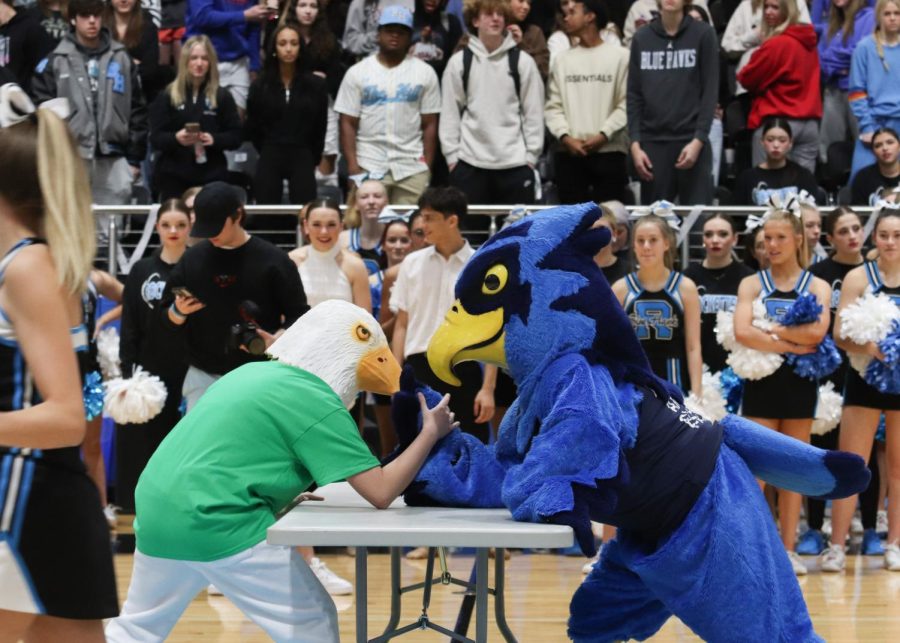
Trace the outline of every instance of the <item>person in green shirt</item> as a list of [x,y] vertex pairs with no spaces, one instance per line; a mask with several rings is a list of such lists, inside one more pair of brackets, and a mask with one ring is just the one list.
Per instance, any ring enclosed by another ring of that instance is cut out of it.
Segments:
[[164,640],[190,601],[211,582],[276,641],[338,641],[337,615],[332,600],[295,549],[271,546],[265,542],[267,528],[275,522],[277,514],[314,483],[320,486],[344,479],[376,508],[385,509],[411,482],[435,443],[455,426],[446,397],[430,411],[421,397],[423,429],[412,445],[384,468],[370,452],[348,411],[360,389],[390,395],[398,390],[400,369],[375,318],[347,301],[325,301],[295,322],[267,351],[274,360],[243,365],[217,381],[160,445],[141,476],[135,492],[137,545],[131,584],[121,616],[111,621],[106,631],[107,641]]

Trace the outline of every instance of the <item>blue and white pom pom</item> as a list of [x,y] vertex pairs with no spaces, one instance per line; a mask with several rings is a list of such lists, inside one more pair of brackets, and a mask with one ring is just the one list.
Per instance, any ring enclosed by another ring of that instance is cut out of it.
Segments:
[[105,403],[105,413],[119,424],[139,424],[147,422],[157,416],[163,409],[167,396],[166,385],[158,378],[137,366],[131,378],[117,378],[107,382],[107,389]]
[[831,431],[839,425],[842,411],[843,400],[841,395],[834,391],[834,384],[830,381],[818,387],[818,399],[815,418],[814,418],[811,431],[813,435],[823,435]]
[[[733,319],[733,312],[718,312],[717,317],[717,323],[715,331],[718,343],[730,352],[726,361],[736,375],[743,379],[758,380],[773,374],[783,363],[784,357],[778,353],[759,351],[745,346],[736,341],[734,334]],[[765,308],[761,301],[756,300],[753,306],[753,325],[768,331],[772,325],[765,317]]]
[[842,362],[841,356],[831,336],[827,334],[823,341],[818,344],[816,352],[809,354],[800,355],[792,353],[786,354],[786,360],[788,364],[793,366],[794,373],[807,379],[816,380],[831,374],[839,367]]
[[96,371],[91,371],[85,378],[85,382],[83,386],[83,398],[86,418],[89,422],[103,413],[105,391],[102,376]]
[[861,345],[871,342],[876,343],[885,357],[884,362],[875,360],[870,356],[857,353],[850,353],[850,365],[859,372],[867,383],[884,393],[900,394],[900,310],[887,295],[867,293],[841,312],[841,337]]
[[119,354],[119,336],[115,327],[107,327],[100,331],[97,337],[96,341],[98,356],[98,360],[104,379],[109,380],[116,378],[121,377]]

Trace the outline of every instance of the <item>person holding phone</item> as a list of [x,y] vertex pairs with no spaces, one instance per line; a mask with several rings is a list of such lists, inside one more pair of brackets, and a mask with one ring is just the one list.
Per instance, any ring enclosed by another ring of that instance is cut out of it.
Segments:
[[176,78],[154,101],[150,110],[151,143],[157,154],[153,185],[160,201],[178,197],[188,188],[218,180],[226,180],[227,164],[224,151],[238,148],[242,140],[241,122],[234,100],[228,91],[220,87],[216,52],[207,36],[195,36],[188,39],[183,46]]

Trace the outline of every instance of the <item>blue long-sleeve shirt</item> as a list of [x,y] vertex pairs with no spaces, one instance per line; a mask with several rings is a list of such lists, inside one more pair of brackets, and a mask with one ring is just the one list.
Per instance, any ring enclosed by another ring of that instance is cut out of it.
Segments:
[[250,70],[255,71],[260,70],[260,27],[258,22],[249,23],[245,20],[244,11],[258,3],[254,0],[188,0],[185,20],[187,37],[203,34],[210,38],[215,48],[220,61],[230,62],[245,56],[249,57]]
[[848,96],[851,109],[859,121],[860,133],[872,132],[887,121],[896,119],[900,113],[900,45],[883,47],[884,61],[879,57],[874,38],[869,36],[860,41],[852,56]]
[[873,10],[869,7],[864,7],[855,15],[853,28],[845,42],[843,29],[839,29],[830,39],[828,35],[827,23],[820,36],[818,48],[821,69],[825,86],[836,87],[843,91],[848,91],[849,75],[853,51],[861,40],[873,33],[875,16]]

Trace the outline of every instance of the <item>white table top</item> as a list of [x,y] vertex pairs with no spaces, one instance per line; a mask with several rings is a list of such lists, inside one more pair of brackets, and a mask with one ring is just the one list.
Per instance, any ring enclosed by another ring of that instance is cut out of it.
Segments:
[[324,486],[315,492],[325,498],[325,502],[309,501],[301,503],[268,529],[267,542],[274,545],[336,546],[433,546],[531,548],[563,548],[573,545],[573,533],[570,526],[515,522],[507,509],[479,509],[432,507],[407,507],[400,497],[387,510],[377,510],[355,492],[347,482]]

